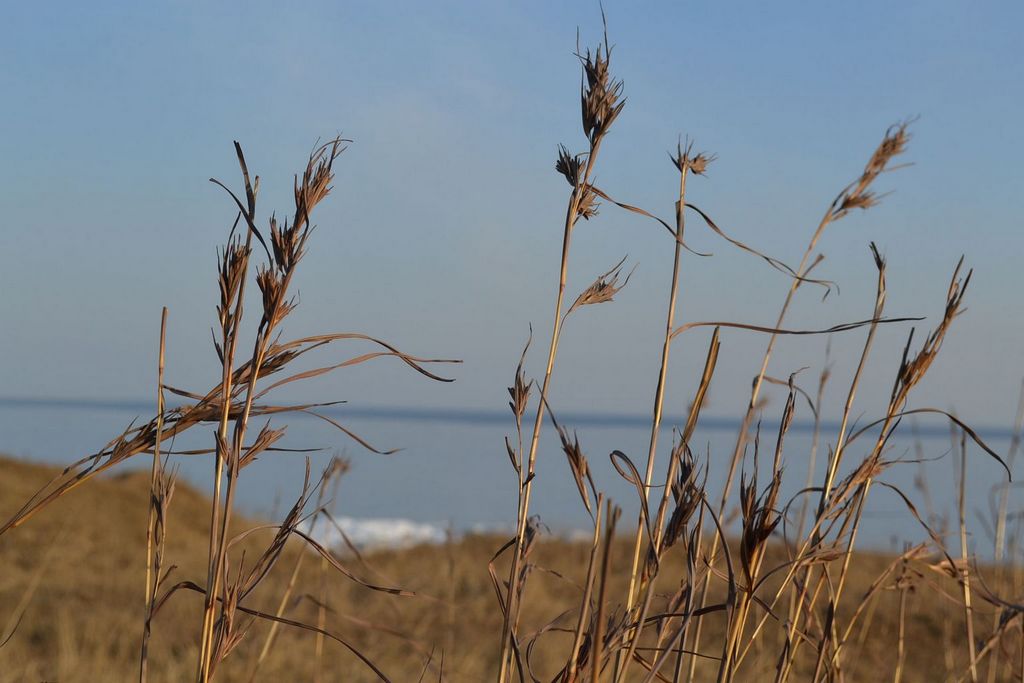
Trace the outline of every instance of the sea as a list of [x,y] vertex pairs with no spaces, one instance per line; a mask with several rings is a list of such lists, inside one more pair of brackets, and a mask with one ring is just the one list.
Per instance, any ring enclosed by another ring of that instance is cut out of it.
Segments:
[[[343,405],[327,408],[322,412],[380,450],[400,449],[388,456],[370,452],[322,419],[300,414],[272,422],[272,426],[289,425],[283,445],[296,451],[265,453],[242,473],[238,496],[239,508],[247,514],[270,519],[289,508],[300,494],[308,461],[314,478],[336,454],[351,461],[332,502],[332,512],[352,539],[364,546],[442,542],[447,536],[478,532],[513,533],[517,503],[517,476],[511,465],[505,442],[518,443],[510,411]],[[940,415],[906,418],[887,447],[886,458],[894,463],[878,479],[899,489],[915,507],[920,520],[912,514],[902,496],[885,486],[873,487],[858,540],[859,546],[892,551],[928,539],[927,523],[959,553],[957,493],[961,458],[960,437]],[[97,451],[129,425],[152,417],[153,401],[41,399],[0,397],[0,453],[34,462],[65,465]],[[650,436],[650,417],[642,414],[559,413],[558,422],[578,439],[598,489],[623,509],[623,529],[635,523],[640,509],[637,488],[614,466],[610,453],[618,450],[644,471]],[[587,536],[591,523],[553,426],[546,421],[540,440],[531,508],[545,533],[565,537]],[[980,558],[992,556],[994,519],[1007,473],[999,462],[967,438],[966,513],[970,550]],[[739,422],[710,415],[702,416],[690,444],[712,500],[717,503],[724,484]],[[776,531],[792,533],[804,499],[816,501],[815,494],[800,494],[808,483],[814,424],[796,421],[786,435],[782,459],[785,474],[780,506],[789,502],[789,525]],[[183,480],[201,490],[210,491],[214,465],[211,455],[172,455],[171,462]],[[778,423],[760,423],[756,460],[761,471],[758,488],[765,486],[778,435]],[[685,415],[665,415],[655,468],[655,482],[662,482],[676,427],[685,423]],[[1009,456],[1014,429],[1008,426],[974,426],[979,437],[1004,460]],[[812,486],[821,483],[829,447],[835,444],[839,423],[822,419]],[[215,425],[201,425],[166,447],[178,451],[208,448],[213,445]],[[841,477],[871,449],[878,432],[868,431],[847,446]],[[1010,536],[1019,535],[1024,502],[1018,483],[1009,486]],[[741,471],[748,482],[755,475],[754,438],[750,440]],[[737,476],[724,522],[736,529]],[[149,468],[150,456],[140,454],[119,467]],[[528,440],[532,424],[524,423],[524,440]]]

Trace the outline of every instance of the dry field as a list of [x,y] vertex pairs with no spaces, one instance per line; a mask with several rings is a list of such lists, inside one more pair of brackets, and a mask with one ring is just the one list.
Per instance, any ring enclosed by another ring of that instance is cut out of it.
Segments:
[[[911,141],[909,122],[892,125],[823,210],[795,264],[739,240],[687,195],[687,180],[706,174],[716,157],[680,140],[663,169],[674,181],[663,214],[631,205],[600,185],[601,149],[622,139],[607,136],[626,104],[624,83],[614,74],[608,38],[578,51],[582,80],[566,96],[580,105],[581,141],[555,152],[556,181],[566,192],[565,214],[553,217],[552,249],[561,249],[550,331],[531,330],[518,366],[509,358],[509,437],[492,449],[509,461],[508,486],[517,492],[516,534],[362,556],[356,548],[327,549],[305,533],[310,516],[326,519],[347,465],[336,459],[324,473],[308,472],[306,488],[280,520],[246,520],[236,512],[236,492],[249,464],[284,448],[288,414],[315,413],[324,404],[277,403],[275,389],[384,359],[435,381],[451,381],[454,359],[415,356],[390,341],[347,330],[292,339],[287,328],[304,254],[315,244],[314,213],[329,195],[348,140],[337,138],[315,148],[294,178],[294,205],[285,216],[260,205],[260,181],[237,142],[238,180],[215,182],[237,214],[211,277],[217,371],[205,386],[182,388],[164,374],[167,310],[154,345],[160,359],[153,371],[157,411],[61,472],[4,459],[0,476],[0,680],[275,681],[683,681],[1024,681],[1018,512],[1009,507],[1009,482],[996,492],[990,523],[996,567],[979,566],[969,548],[965,476],[969,458],[983,458],[1010,473],[1020,440],[1000,454],[943,407],[948,401],[916,391],[964,309],[972,271],[951,258],[951,278],[936,285],[929,321],[887,315],[887,261],[871,243],[873,300],[864,302],[865,319],[802,328],[787,320],[796,297],[831,292],[820,239],[849,216],[878,206]],[[604,314],[631,277],[624,259],[598,276],[573,273],[572,246],[589,235],[578,226],[622,210],[653,228],[636,239],[660,239],[672,274],[665,284],[665,325],[650,333],[660,349],[660,370],[652,380],[651,435],[647,454],[610,453],[613,464],[635,492],[640,517],[626,518],[593,477],[588,458],[571,430],[557,422],[550,388],[559,376],[562,331],[581,314]],[[950,423],[958,472],[957,517],[939,534],[905,496],[902,513],[918,522],[923,542],[898,557],[869,554],[856,546],[867,502],[880,488],[904,497],[883,476],[894,463],[889,444],[909,415]],[[685,320],[680,273],[697,257],[685,239],[697,229],[789,287],[768,321]],[[707,486],[710,460],[690,444],[721,358],[720,335],[758,334],[765,349],[739,412],[735,445],[713,459],[727,474],[721,489]],[[589,542],[571,544],[545,539],[531,505],[538,458],[565,460],[576,482],[564,495],[577,499],[592,521]],[[776,346],[793,336],[851,334],[861,346],[844,377],[769,369]],[[211,500],[175,480],[174,438],[196,427],[214,434],[205,448],[184,455],[209,458]],[[786,447],[797,406],[819,417],[825,388],[844,398],[838,430],[816,434],[809,452]],[[680,380],[692,399],[671,443],[660,442],[666,385]],[[876,406],[858,397],[866,367],[894,367],[890,395]],[[705,353],[704,371],[693,377],[670,377],[669,352],[683,342]],[[877,348],[876,331],[896,324],[908,334],[897,348]],[[561,452],[539,452],[544,428],[561,436]],[[787,397],[781,408],[764,403],[769,384]],[[148,474],[119,475],[128,460],[147,464]],[[341,424],[331,423],[362,448],[375,449]],[[763,416],[780,425],[770,433],[758,429]],[[801,495],[787,501],[781,491],[802,487]]]
[[[102,479],[71,494],[0,543],[0,620],[23,614],[17,634],[4,649],[0,681],[121,681],[137,677],[142,616],[148,476],[133,474]],[[327,621],[331,630],[364,650],[393,681],[417,681],[432,650],[435,655],[425,680],[438,680],[444,651],[444,680],[471,682],[495,677],[501,622],[486,564],[502,539],[470,536],[449,546],[428,546],[369,554],[360,561],[347,553],[345,561],[359,576],[416,591],[412,597],[378,595],[319,570],[318,556],[308,553],[287,616],[316,624],[321,581],[327,578]],[[946,681],[948,667],[963,670],[963,617],[932,597],[933,585],[952,592],[956,584],[920,562],[911,562],[908,581],[901,565],[868,602],[865,616],[852,635],[859,652],[846,680],[890,680],[899,636],[900,599],[905,597],[906,681]],[[328,639],[318,657],[316,638],[300,630],[285,626],[254,681],[371,681],[379,679],[342,646]],[[545,568],[532,578],[523,631],[537,630],[558,615],[557,605],[577,600],[590,548],[549,539],[538,544],[536,562]],[[155,623],[150,678],[155,681],[187,681],[194,673],[202,599],[190,594],[159,612]],[[209,499],[179,483],[170,515],[168,545],[178,579],[201,579],[206,565]],[[4,516],[55,473],[49,468],[4,458],[0,463],[0,516]],[[258,622],[223,667],[224,681],[249,681],[270,627]],[[251,604],[272,613],[287,584],[299,552],[297,542]],[[854,559],[849,590],[860,599],[895,558],[865,554]],[[533,665],[539,679],[550,680],[563,663],[558,655],[567,645],[567,634],[553,632],[540,641]],[[755,652],[756,667],[747,669],[742,680],[763,680],[774,668],[777,643],[762,643]],[[619,538],[612,574],[620,585],[628,570],[628,540]],[[721,618],[709,621],[709,643],[721,639]],[[716,668],[707,662],[699,667],[700,680],[712,679]],[[674,555],[665,571],[670,575],[681,575],[680,558]],[[804,659],[798,680],[805,680],[814,662]],[[985,625],[992,610],[986,606],[977,617]],[[912,580],[915,585],[902,592],[899,584]]]

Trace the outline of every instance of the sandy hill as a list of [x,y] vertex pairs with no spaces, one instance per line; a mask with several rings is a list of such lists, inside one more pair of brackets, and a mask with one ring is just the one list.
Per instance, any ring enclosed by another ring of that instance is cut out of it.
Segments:
[[[25,613],[10,641],[0,652],[0,681],[136,681],[142,614],[148,474],[135,473],[96,480],[69,494],[18,529],[0,538],[0,627],[8,631],[19,613]],[[361,559],[347,554],[342,560],[359,576],[419,592],[415,598],[373,594],[332,570],[323,570],[319,558],[307,556],[287,616],[316,624],[320,591],[326,600],[325,627],[364,651],[395,681],[417,681],[432,650],[434,655],[426,680],[439,680],[440,652],[444,651],[444,681],[489,681],[501,624],[486,564],[501,540],[491,537],[470,537],[455,543],[373,553]],[[262,681],[367,681],[376,679],[349,651],[327,639],[318,658],[315,635],[285,627],[254,679]],[[961,640],[962,621],[929,591],[907,596],[907,667],[903,681],[943,681],[948,644]],[[155,621],[150,681],[191,680],[201,615],[201,597],[183,591],[174,596]],[[560,606],[570,604],[588,551],[582,546],[550,540],[537,548],[536,563],[553,571],[535,571],[523,623],[539,628],[559,614]],[[172,503],[168,547],[169,561],[177,566],[171,578],[204,583],[210,501],[187,485],[179,485]],[[866,648],[846,680],[873,680],[891,667],[897,635],[898,592],[884,589],[867,607],[872,611],[866,628],[854,635]],[[0,515],[5,518],[57,471],[52,468],[5,458],[0,459]],[[217,680],[250,681],[269,626],[259,621],[224,666]],[[301,550],[291,549],[249,605],[273,613]],[[541,639],[532,659],[539,680],[550,680],[557,670],[567,635],[553,631]],[[861,554],[856,561],[851,594],[860,597],[891,558]],[[772,664],[773,649],[757,662],[758,676]],[[991,624],[991,611],[982,606],[979,621]],[[706,623],[712,639],[721,626],[712,619]]]

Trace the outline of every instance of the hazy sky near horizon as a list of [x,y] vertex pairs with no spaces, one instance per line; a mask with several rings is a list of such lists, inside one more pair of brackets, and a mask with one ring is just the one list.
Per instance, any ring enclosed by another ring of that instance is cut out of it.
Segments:
[[[241,186],[231,140],[242,142],[252,170],[261,176],[260,217],[290,213],[291,179],[316,141],[341,133],[355,141],[338,161],[334,193],[313,216],[319,227],[297,280],[302,302],[286,334],[357,330],[388,339],[412,354],[460,358],[453,385],[435,385],[392,361],[315,380],[300,396],[364,404],[501,409],[530,322],[536,335],[528,370],[543,372],[568,186],[552,169],[558,143],[582,152],[576,31],[585,47],[601,37],[599,5],[588,2],[367,2],[245,3],[176,2],[10,3],[0,26],[0,255],[0,395],[30,397],[135,398],[152,395],[160,306],[170,307],[168,383],[199,390],[215,381],[217,369],[209,331],[214,319],[215,253],[235,216],[229,198],[207,178]],[[678,178],[665,153],[685,134],[717,157],[707,176],[690,182],[688,197],[736,237],[796,266],[817,221],[837,191],[856,176],[890,123],[917,116],[905,169],[881,178],[882,205],[832,226],[820,246],[827,258],[817,272],[841,285],[825,302],[813,288],[802,289],[789,325],[818,328],[871,316],[876,276],[867,245],[874,240],[889,261],[887,314],[927,316],[918,333],[936,324],[956,259],[975,268],[966,314],[955,324],[930,378],[911,402],[954,410],[985,425],[1011,421],[1024,368],[1021,179],[1024,60],[1019,43],[1024,5],[1014,2],[707,3],[607,1],[614,74],[624,80],[628,103],[603,147],[595,178],[615,197],[671,218]],[[673,244],[656,224],[604,205],[597,220],[581,223],[573,236],[569,296],[628,253],[635,277],[611,305],[582,310],[566,328],[551,404],[566,410],[648,411],[656,377]],[[688,241],[713,258],[684,257],[678,319],[773,323],[789,283],[763,262],[730,247],[690,217]],[[752,332],[726,331],[708,412],[733,416],[741,411],[766,340]],[[882,411],[909,325],[881,331],[855,412],[870,417]],[[696,383],[710,333],[701,329],[675,342],[668,411],[682,413]],[[811,388],[825,355],[825,338],[783,339],[770,369],[778,378],[809,365],[801,380]],[[833,340],[833,406],[842,399],[865,334],[855,331]]]

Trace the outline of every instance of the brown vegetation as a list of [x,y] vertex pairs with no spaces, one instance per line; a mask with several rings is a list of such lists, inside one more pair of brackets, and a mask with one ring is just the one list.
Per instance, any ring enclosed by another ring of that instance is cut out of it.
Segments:
[[[850,424],[864,368],[878,355],[874,342],[878,327],[916,319],[886,317],[886,260],[870,245],[877,285],[869,318],[806,330],[787,325],[791,303],[806,286],[827,291],[833,283],[810,277],[822,261],[820,237],[852,212],[877,206],[879,177],[896,167],[910,139],[907,122],[891,126],[860,172],[827,206],[795,268],[726,234],[710,215],[687,198],[687,178],[705,174],[714,156],[679,144],[670,164],[679,192],[665,201],[675,212],[671,223],[596,186],[596,170],[604,140],[626,103],[623,82],[614,77],[608,37],[595,49],[580,52],[582,153],[560,147],[554,167],[570,185],[561,233],[561,258],[543,377],[533,382],[524,370],[528,344],[509,388],[513,436],[505,442],[518,493],[515,535],[511,539],[473,538],[443,546],[362,556],[356,548],[325,548],[305,531],[313,517],[329,519],[330,491],[347,466],[336,459],[319,478],[307,470],[303,489],[282,520],[260,524],[234,514],[237,480],[255,458],[281,450],[285,427],[276,420],[298,411],[323,418],[368,449],[377,449],[317,410],[319,406],[269,403],[271,391],[286,385],[377,359],[396,358],[431,380],[448,381],[428,368],[448,360],[412,357],[391,344],[360,333],[332,333],[287,340],[284,324],[297,303],[291,294],[293,278],[308,248],[314,210],[330,194],[334,165],[345,147],[341,138],[316,148],[295,180],[293,214],[282,221],[258,218],[259,177],[250,174],[241,147],[235,145],[243,190],[237,194],[219,182],[239,212],[218,260],[215,351],[222,368],[204,392],[173,388],[164,380],[164,313],[157,373],[158,414],[139,426],[132,425],[105,447],[58,472],[5,461],[0,534],[3,675],[12,680],[498,680],[498,681],[1024,680],[1019,573],[1009,564],[979,568],[968,553],[965,519],[968,440],[1009,472],[1014,456],[995,453],[969,426],[938,408],[913,406],[914,390],[936,360],[961,311],[971,275],[958,263],[936,300],[942,316],[919,344],[911,330],[899,359],[888,404],[866,409],[874,421],[856,429]],[[580,220],[595,220],[602,202],[654,221],[673,261],[647,457],[639,463],[609,444],[610,458],[641,504],[638,519],[624,519],[594,477],[571,427],[556,422],[557,406],[549,406],[563,328],[590,305],[609,304],[629,280],[624,259],[567,302],[572,243]],[[773,323],[678,321],[687,216],[745,254],[764,261],[790,284]],[[891,465],[887,445],[908,414],[948,419],[959,439],[959,549],[948,548],[906,495],[880,478]],[[715,465],[729,471],[722,490],[706,486],[709,457],[696,457],[690,444],[720,359],[721,334],[758,334],[767,337],[729,457],[717,457]],[[592,520],[591,543],[546,542],[530,509],[542,431],[550,420],[576,482],[576,494]],[[864,335],[857,370],[845,379],[822,373],[815,400],[791,376],[778,380],[767,373],[777,341],[786,336],[844,333]],[[879,487],[889,487],[920,524],[923,542],[895,558],[857,551],[856,543],[868,497]],[[688,331],[711,327],[703,373],[694,380],[688,417],[668,449],[658,445],[673,344],[692,343]],[[787,454],[786,441],[799,401],[806,400],[817,418],[826,384],[841,382],[846,401],[837,434],[815,434],[827,445],[825,478],[815,481],[814,454]],[[215,425],[215,442],[190,457],[210,456],[212,501],[175,482],[169,440],[198,425]],[[376,349],[306,371],[289,371],[291,362],[314,351],[359,339]],[[767,411],[761,389],[780,384],[787,392],[775,434],[761,433],[759,418]],[[794,500],[781,497],[788,462],[810,455],[809,484]],[[149,478],[131,475],[118,479],[96,477],[135,456],[152,457]],[[997,558],[1005,558],[1008,513],[1005,487],[995,522]],[[258,301],[254,326],[242,326],[246,305]],[[184,402],[168,409],[164,398],[171,393]]]
[[[4,623],[30,590],[16,635],[3,651],[0,681],[123,681],[136,677],[141,633],[145,547],[146,475],[139,473],[102,478],[74,493],[0,542],[0,554],[5,570],[0,577],[0,604]],[[369,553],[362,562],[348,556],[358,572],[414,590],[419,597],[401,599],[372,593],[345,581],[331,581],[327,594],[327,618],[330,628],[365,650],[394,681],[417,681],[431,650],[435,652],[428,680],[437,680],[444,648],[444,681],[484,681],[494,676],[501,620],[486,567],[498,538],[472,535],[449,546],[442,545]],[[964,667],[963,648],[955,648],[964,624],[950,605],[932,598],[933,586],[955,592],[955,582],[915,561],[906,565],[892,557],[858,552],[850,570],[849,591],[860,599],[887,568],[852,635],[861,653],[846,680],[883,680],[892,674],[901,622],[907,643],[904,682],[945,680],[944,648],[953,647],[956,667]],[[535,573],[524,609],[524,632],[538,630],[555,615],[552,607],[578,597],[590,551],[586,544],[544,539],[537,544],[534,560],[547,571]],[[189,680],[198,654],[196,626],[203,609],[202,596],[192,595],[168,604],[155,619],[150,681]],[[167,550],[180,577],[201,575],[206,565],[209,499],[179,482],[171,507]],[[317,664],[314,637],[285,625],[255,680],[314,680]],[[5,515],[57,472],[53,468],[0,458],[0,514]],[[307,553],[288,607],[289,618],[316,623],[319,577],[316,554]],[[328,641],[320,666],[323,681],[372,681],[378,678],[342,647]],[[224,680],[248,680],[272,625],[258,622],[237,653],[224,662]],[[300,554],[293,547],[250,605],[274,614]],[[562,664],[557,652],[572,645],[567,634],[551,630],[532,660],[540,678],[549,679]],[[611,555],[610,594],[626,589],[631,539],[619,538]],[[764,642],[754,654],[760,671],[772,670],[775,644]],[[684,569],[681,556],[672,555],[662,573],[677,577]],[[720,621],[709,624],[706,636],[711,643],[722,636]],[[700,681],[714,675],[713,661],[699,664]],[[239,529],[256,523],[252,520],[237,519]]]

